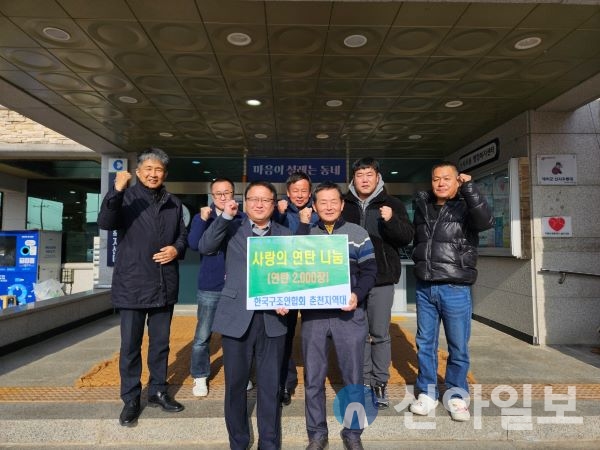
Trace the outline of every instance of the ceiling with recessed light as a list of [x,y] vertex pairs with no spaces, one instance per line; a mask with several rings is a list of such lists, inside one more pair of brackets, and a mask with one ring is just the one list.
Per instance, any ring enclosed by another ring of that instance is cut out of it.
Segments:
[[600,8],[597,2],[445,2],[355,1],[103,0],[0,0],[0,102],[100,153],[135,152],[154,144],[176,157],[214,157],[237,167],[241,157],[355,157],[365,156],[422,160],[443,158],[521,112],[538,107],[600,73]]

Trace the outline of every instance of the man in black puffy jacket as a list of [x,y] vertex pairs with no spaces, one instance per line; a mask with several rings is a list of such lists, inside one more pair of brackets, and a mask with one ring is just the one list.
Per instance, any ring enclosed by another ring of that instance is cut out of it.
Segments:
[[187,233],[182,216],[182,203],[177,197],[167,192],[162,182],[166,179],[169,158],[165,152],[156,148],[150,148],[139,155],[136,171],[137,183],[128,188],[132,174],[126,171],[117,172],[114,183],[103,200],[98,218],[98,227],[107,230],[117,230],[118,236],[116,259],[112,280],[112,302],[115,308],[119,309],[121,321],[121,343],[119,365],[121,383],[120,392],[124,405],[119,421],[122,426],[134,426],[141,411],[140,403],[142,362],[141,347],[146,321],[148,327],[149,345],[147,362],[150,374],[148,389],[148,406],[157,406],[168,412],[179,412],[185,407],[170,397],[167,391],[167,375],[170,328],[174,305],[178,299],[179,280],[178,259],[182,259],[185,253]]
[[479,233],[494,226],[494,220],[488,204],[468,175],[459,172],[453,163],[444,162],[434,166],[432,170],[432,191],[417,193],[414,202],[414,218],[415,234],[413,256],[417,281],[416,291],[418,364],[419,368],[416,387],[420,394],[410,407],[412,413],[425,416],[437,406],[439,394],[437,384],[438,341],[440,321],[443,323],[449,352],[445,377],[447,391],[444,396],[445,406],[449,411],[453,420],[464,421],[471,419],[468,407],[469,391],[467,376],[469,368],[469,353],[468,344],[470,336],[472,307],[471,298],[471,286],[476,280],[477,275],[476,264]]
[[366,229],[374,247],[377,266],[377,275],[375,285],[370,291],[365,303],[369,330],[365,347],[363,376],[365,385],[371,387],[375,406],[382,409],[388,407],[387,385],[391,360],[391,338],[389,332],[392,305],[394,298],[394,284],[399,281],[401,266],[399,249],[409,244],[413,238],[413,229],[403,203],[386,192],[378,161],[369,156],[358,160],[352,164],[353,179],[349,186],[349,191],[344,198],[345,204],[342,214],[346,221],[357,224]]

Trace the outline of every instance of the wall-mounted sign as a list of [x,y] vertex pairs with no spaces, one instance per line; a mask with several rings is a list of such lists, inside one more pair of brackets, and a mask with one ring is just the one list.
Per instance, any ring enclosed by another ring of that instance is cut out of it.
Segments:
[[543,185],[577,185],[577,172],[576,155],[572,154],[565,154],[563,155],[537,155],[537,168],[538,184]]
[[572,224],[570,216],[551,216],[549,217],[542,217],[542,237],[572,237]]
[[127,159],[121,158],[109,158],[108,162],[108,172],[117,172],[127,170],[127,163],[128,163]]
[[494,139],[493,141],[489,142],[470,152],[460,157],[457,166],[459,172],[463,172],[469,170],[479,167],[489,162],[497,160],[499,156],[499,139]]
[[291,173],[298,171],[302,171],[309,175],[313,183],[317,182],[328,181],[343,183],[346,181],[346,165],[344,159],[294,159],[280,158],[276,159],[258,158],[249,158],[247,161],[247,175],[249,181],[264,180],[274,182],[285,182]]
[[[128,167],[128,161],[124,158],[108,158],[108,186],[113,186],[115,181],[116,173],[122,171],[126,171]],[[113,267],[115,263],[116,251],[118,243],[118,235],[116,230],[108,231],[107,252],[107,266]]]

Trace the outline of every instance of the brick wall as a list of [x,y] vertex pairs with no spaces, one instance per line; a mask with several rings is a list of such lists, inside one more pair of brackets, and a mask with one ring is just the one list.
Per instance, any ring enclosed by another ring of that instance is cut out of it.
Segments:
[[4,106],[0,106],[0,142],[4,144],[39,144],[62,145],[78,145],[77,143],[33,121],[18,113],[8,109]]

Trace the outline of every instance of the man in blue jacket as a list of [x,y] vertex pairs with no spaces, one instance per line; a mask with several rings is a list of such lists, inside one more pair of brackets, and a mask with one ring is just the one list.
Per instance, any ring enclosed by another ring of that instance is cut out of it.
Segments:
[[[318,221],[318,217],[317,213],[313,211],[312,192],[312,183],[310,178],[304,171],[297,171],[290,174],[286,182],[287,193],[287,197],[278,201],[278,208],[275,212],[275,220],[287,227],[295,234],[300,223],[300,215],[301,213],[310,215],[310,224],[314,224]],[[298,383],[297,369],[295,362],[292,357],[292,351],[298,317],[298,310],[290,310],[287,316],[288,320],[288,330],[281,376],[281,403],[286,406],[290,404],[293,392]]]
[[452,162],[441,162],[432,168],[432,190],[417,192],[414,202],[414,219],[415,233],[413,257],[415,264],[416,287],[418,370],[416,388],[419,392],[418,398],[411,404],[410,411],[418,415],[426,415],[438,405],[437,369],[440,322],[443,322],[449,353],[445,374],[446,394],[446,407],[455,421],[468,421],[470,417],[467,401],[469,397],[467,378],[469,367],[469,343],[472,311],[471,288],[477,277],[476,263],[479,232],[492,228],[494,224],[493,216],[484,196],[479,192],[470,175],[460,173]]
[[[225,266],[226,242],[213,254],[201,256],[198,275],[197,306],[197,324],[192,347],[190,372],[194,381],[192,392],[194,396],[203,397],[208,395],[208,388],[207,379],[210,374],[210,348],[211,330],[220,294],[225,282]],[[213,201],[211,205],[202,207],[199,213],[193,217],[188,237],[188,244],[191,250],[197,251],[200,239],[208,227],[222,214],[226,204],[234,199],[234,183],[226,178],[217,178],[211,182],[210,188]],[[245,216],[244,212],[238,212],[230,222],[229,226],[233,231]]]
[[151,148],[139,154],[136,171],[137,183],[128,188],[132,175],[125,171],[118,172],[113,185],[103,200],[98,218],[98,225],[101,229],[118,231],[118,244],[112,282],[112,304],[120,311],[121,325],[121,341],[119,367],[121,383],[120,394],[125,405],[120,415],[120,424],[124,426],[134,426],[140,414],[141,376],[142,369],[141,348],[146,320],[148,325],[149,345],[147,361],[150,374],[148,389],[148,406],[158,406],[168,412],[180,412],[185,408],[169,396],[167,378],[170,328],[174,305],[177,301],[179,284],[178,262],[185,254],[187,232],[183,220],[181,200],[166,191],[163,183],[166,178],[169,158],[165,152],[156,148]]

